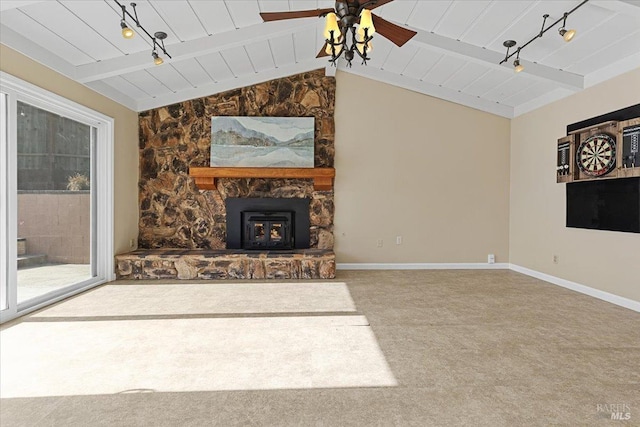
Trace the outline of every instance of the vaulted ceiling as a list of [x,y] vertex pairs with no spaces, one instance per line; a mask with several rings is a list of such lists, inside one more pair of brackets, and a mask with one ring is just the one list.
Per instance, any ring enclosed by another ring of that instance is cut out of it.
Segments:
[[[140,111],[327,66],[327,58],[315,58],[323,43],[323,19],[309,18],[264,23],[258,13],[333,7],[334,2],[321,0],[137,0],[137,12],[141,23],[149,32],[164,31],[169,35],[164,44],[173,59],[166,58],[163,65],[155,66],[151,57],[151,41],[140,33],[131,40],[124,39],[120,32],[121,9],[113,0],[71,0],[21,1],[3,0],[0,4],[0,42],[136,111]],[[379,35],[374,36],[371,59],[365,67],[355,60],[351,69],[341,62],[337,69],[507,117],[514,117],[640,66],[640,1],[591,0],[567,18],[567,26],[578,30],[575,39],[567,44],[553,28],[520,52],[525,71],[515,74],[512,63],[499,64],[505,55],[504,40],[514,39],[520,46],[540,32],[543,14],[549,14],[548,25],[576,6],[581,1],[497,0],[395,0],[374,10],[386,20],[417,31],[417,36],[400,48]]]

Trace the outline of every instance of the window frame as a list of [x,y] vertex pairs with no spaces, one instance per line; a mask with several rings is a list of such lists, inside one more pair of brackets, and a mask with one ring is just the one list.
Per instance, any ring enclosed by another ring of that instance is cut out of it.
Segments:
[[[114,266],[114,194],[113,190],[114,172],[114,119],[96,111],[4,72],[0,72],[0,92],[6,95],[6,131],[2,138],[2,146],[0,152],[0,207],[6,202],[6,209],[0,209],[0,234],[3,238],[0,250],[0,281],[6,285],[8,309],[0,311],[0,324],[101,284],[115,279]],[[17,285],[16,268],[8,268],[17,258],[17,157],[17,140],[16,127],[18,100],[59,115],[83,123],[95,128],[96,141],[91,144],[96,148],[91,157],[96,167],[92,170],[92,190],[96,195],[92,204],[92,223],[92,250],[96,252],[92,256],[96,277],[17,305]]]

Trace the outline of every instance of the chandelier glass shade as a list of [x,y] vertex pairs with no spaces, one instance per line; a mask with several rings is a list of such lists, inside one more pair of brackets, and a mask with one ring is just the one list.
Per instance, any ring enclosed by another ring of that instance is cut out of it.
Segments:
[[325,52],[331,56],[330,62],[335,66],[337,60],[343,56],[349,67],[356,54],[362,59],[362,63],[366,65],[366,62],[370,59],[367,55],[373,48],[371,41],[375,32],[371,11],[367,9],[361,9],[359,16],[350,11],[339,17],[339,16],[332,12],[326,15],[324,34],[326,45]]

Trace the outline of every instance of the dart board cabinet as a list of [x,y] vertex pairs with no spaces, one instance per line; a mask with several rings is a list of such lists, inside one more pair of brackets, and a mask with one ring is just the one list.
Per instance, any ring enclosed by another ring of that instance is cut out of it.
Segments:
[[640,117],[619,122],[618,126],[621,137],[620,158],[618,173],[618,177],[636,177],[640,176]]
[[640,177],[640,103],[629,107],[585,120],[567,126],[567,135],[557,140],[556,182],[565,183],[615,178],[623,178]]
[[558,183],[565,182],[572,182],[575,177],[575,172],[577,168],[575,165],[575,135],[569,135],[559,139],[557,147],[557,165],[556,169],[557,181]]
[[620,140],[622,139],[618,121],[609,121],[587,128],[575,130],[565,137],[558,139],[557,150],[556,179],[557,183],[599,179],[604,178],[616,178],[619,174],[618,166],[621,162]]

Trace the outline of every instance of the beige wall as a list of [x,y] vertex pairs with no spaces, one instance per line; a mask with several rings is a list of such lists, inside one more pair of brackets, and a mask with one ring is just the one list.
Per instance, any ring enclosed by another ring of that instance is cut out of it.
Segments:
[[[631,72],[514,119],[511,126],[511,188],[510,259],[512,263],[618,295],[640,301],[640,280],[638,274],[640,263],[640,234],[565,228],[565,184],[555,184],[556,140],[566,134],[566,125],[635,104],[640,102],[640,69]],[[560,256],[558,264],[553,263],[553,254]]]
[[[510,124],[508,119],[339,71],[337,75],[336,113],[335,249],[338,263],[485,263],[490,252],[496,255],[496,262],[508,262],[509,186],[509,146]],[[403,244],[396,245],[397,235],[403,236]],[[383,247],[377,248],[377,239],[383,239]]]
[[5,46],[0,44],[0,69],[5,72],[113,118],[115,122],[114,185],[114,249],[116,254],[129,251],[129,239],[137,239],[138,201],[137,189],[138,175],[138,118],[137,113],[97,93],[86,87],[67,78]]

